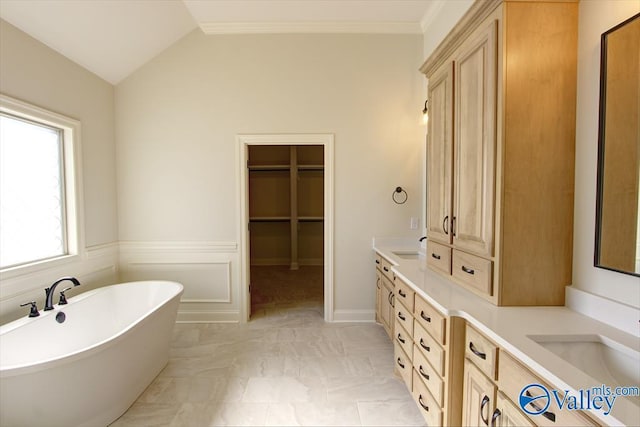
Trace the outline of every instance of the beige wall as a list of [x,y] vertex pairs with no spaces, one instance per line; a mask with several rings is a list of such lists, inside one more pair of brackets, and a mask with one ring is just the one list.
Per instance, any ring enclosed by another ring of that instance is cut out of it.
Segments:
[[573,286],[581,290],[627,304],[636,307],[640,307],[640,278],[593,267],[594,250],[598,131],[600,60],[600,36],[604,32],[640,11],[640,0],[594,1],[580,1],[579,11],[578,84],[576,144],[576,186],[574,228]]
[[[88,283],[102,282],[115,279],[116,268],[114,264],[118,240],[114,127],[114,90],[113,86],[24,33],[5,21],[0,20],[0,92],[4,94],[81,121],[84,199],[85,244],[95,256],[92,260],[66,266],[64,270],[49,270],[27,277],[1,281],[0,286],[0,320],[20,315],[24,309],[18,308],[17,303],[36,298],[41,301],[44,287],[63,274],[77,275]],[[107,250],[102,246],[114,243],[113,247]],[[108,259],[101,259],[109,251]]]
[[[373,319],[374,296],[371,237],[391,234],[419,238],[419,230],[409,230],[410,216],[420,217],[423,199],[421,176],[423,129],[420,123],[422,77],[417,71],[422,61],[421,35],[261,35],[205,36],[197,29],[116,86],[117,163],[120,240],[127,242],[184,242],[208,242],[209,251],[216,251],[220,242],[238,242],[237,158],[236,134],[265,133],[335,133],[335,309],[342,317],[357,316]],[[410,197],[405,205],[395,205],[390,198],[396,185],[405,187]],[[238,310],[238,301],[232,297],[230,301],[216,305],[215,310]],[[232,265],[232,281],[236,278],[237,256],[230,252],[226,258]],[[200,283],[204,294],[228,283]],[[237,282],[231,285],[235,297]],[[152,266],[146,274],[153,275]]]

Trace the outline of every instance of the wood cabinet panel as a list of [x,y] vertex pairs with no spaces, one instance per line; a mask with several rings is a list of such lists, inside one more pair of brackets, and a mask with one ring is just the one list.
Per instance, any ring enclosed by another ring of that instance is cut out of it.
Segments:
[[432,366],[440,376],[444,376],[445,370],[445,351],[425,329],[418,324],[414,324],[414,341],[419,350],[421,351]]
[[434,398],[438,405],[443,406],[444,402],[444,382],[429,363],[423,353],[415,345],[413,355],[413,361],[414,369],[417,375],[414,376],[414,383],[416,382],[416,378],[424,383]]
[[429,202],[427,206],[427,235],[429,239],[445,243],[451,243],[450,223],[452,218],[451,213],[451,201],[453,154],[452,149],[453,139],[453,64],[447,63],[430,77],[429,92],[428,96],[429,102],[429,130],[427,138],[427,191],[429,195]]
[[479,33],[465,42],[453,60],[455,65],[454,126],[454,181],[453,204],[453,242],[456,247],[466,249],[482,256],[489,257],[493,256],[496,128],[495,124],[496,108],[497,50],[497,22],[491,21],[483,25]]
[[427,241],[427,265],[447,275],[451,275],[451,256],[452,248],[431,241]]
[[438,342],[443,345],[445,344],[446,330],[446,318],[442,315],[432,306],[420,296],[416,296],[415,301],[415,307],[414,312],[415,322],[421,326]]
[[452,272],[452,276],[458,280],[458,282],[466,286],[477,293],[483,296],[493,296],[493,262],[473,255],[458,251],[453,249]]
[[485,376],[475,365],[468,360],[465,360],[464,369],[463,408],[462,421],[464,426],[488,426],[490,418],[494,411],[495,403],[495,399],[497,388],[492,381]]
[[441,408],[430,393],[425,385],[417,376],[417,373],[414,369],[413,373],[414,379],[412,393],[414,400],[417,402],[418,406],[426,421],[428,426],[439,426],[443,425],[443,412]]
[[496,407],[492,415],[492,422],[495,418],[495,422],[491,426],[502,427],[535,427],[534,423],[501,392],[498,392]]
[[498,347],[483,335],[475,329],[467,324],[465,334],[465,357],[471,361],[487,376],[492,380],[496,380],[497,371]]

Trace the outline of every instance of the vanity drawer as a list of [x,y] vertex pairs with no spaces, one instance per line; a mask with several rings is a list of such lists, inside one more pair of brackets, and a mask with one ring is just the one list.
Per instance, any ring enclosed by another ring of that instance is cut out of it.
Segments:
[[377,251],[375,254],[375,262],[376,268],[381,270],[382,268],[382,257]]
[[497,372],[496,365],[497,359],[498,347],[483,335],[468,324],[466,325],[465,340],[465,357],[471,361],[488,377],[495,381]]
[[492,282],[493,270],[491,261],[455,250],[453,250],[452,276],[462,283],[483,294],[491,296],[493,293]]
[[410,362],[412,360],[413,348],[413,341],[411,336],[401,325],[396,325],[394,332],[395,334],[395,340],[398,345],[403,349],[405,353],[409,358]]
[[445,336],[446,320],[444,316],[420,296],[415,296],[415,303],[414,316],[417,322],[429,332],[435,340],[444,345],[445,343]]
[[403,350],[396,340],[394,343],[394,355],[396,372],[398,372],[401,377],[410,391],[412,388],[412,363],[410,359]]
[[422,352],[414,347],[413,362],[414,369],[417,375],[414,375],[414,385],[417,381],[416,378],[418,378],[425,384],[437,403],[441,406],[443,405],[444,382],[431,366]]
[[395,289],[396,301],[400,302],[408,309],[410,313],[414,311],[414,304],[415,292],[405,283],[400,279],[396,277],[395,280]]
[[444,376],[444,369],[445,355],[444,350],[426,330],[416,322],[414,328],[414,341],[416,345],[434,369],[440,376]]
[[381,264],[381,270],[384,276],[388,278],[389,280],[393,281],[394,277],[394,276],[391,270],[392,265],[388,260],[383,257],[380,258]]
[[[408,333],[410,341],[413,336],[414,327],[413,323],[413,317],[412,313],[401,304],[395,304],[395,319],[396,323],[401,325]],[[396,299],[397,302],[397,296]]]
[[439,271],[443,272],[447,275],[451,275],[451,248],[431,241],[427,241],[427,265],[432,268]]
[[442,426],[442,411],[439,404],[435,400],[428,390],[424,383],[418,379],[418,374],[414,369],[413,373],[414,379],[412,393],[414,399],[418,404],[419,409],[425,419],[427,426]]
[[[520,395],[524,387],[530,384],[538,384],[543,386],[550,392],[554,389],[505,352],[501,352],[499,367],[499,389],[503,391],[506,396],[514,402],[519,402]],[[549,400],[549,406],[544,413],[539,415],[528,415],[531,420],[538,426],[591,426],[598,425],[582,412],[558,408],[553,395]],[[528,409],[532,411],[536,409],[529,404]],[[562,392],[560,396],[565,396]],[[533,392],[532,396],[537,396]],[[536,400],[531,403],[536,404]]]

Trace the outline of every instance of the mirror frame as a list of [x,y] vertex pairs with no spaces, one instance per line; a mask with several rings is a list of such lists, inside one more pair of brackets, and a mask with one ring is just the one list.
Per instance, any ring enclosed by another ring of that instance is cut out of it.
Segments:
[[600,81],[599,104],[598,152],[597,171],[596,215],[595,245],[594,252],[594,266],[600,268],[634,276],[640,277],[640,272],[635,272],[618,269],[600,264],[601,246],[601,233],[603,201],[604,179],[604,169],[606,110],[606,103],[607,45],[608,35],[635,20],[640,18],[640,13],[634,15],[608,30],[601,35]]

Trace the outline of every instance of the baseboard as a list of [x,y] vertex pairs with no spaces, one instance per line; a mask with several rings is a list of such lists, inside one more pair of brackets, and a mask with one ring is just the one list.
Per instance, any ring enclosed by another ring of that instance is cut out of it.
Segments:
[[362,322],[371,323],[375,322],[375,310],[335,310],[333,313],[333,322]]
[[240,320],[240,313],[236,311],[182,311],[178,310],[176,323],[238,323]]

